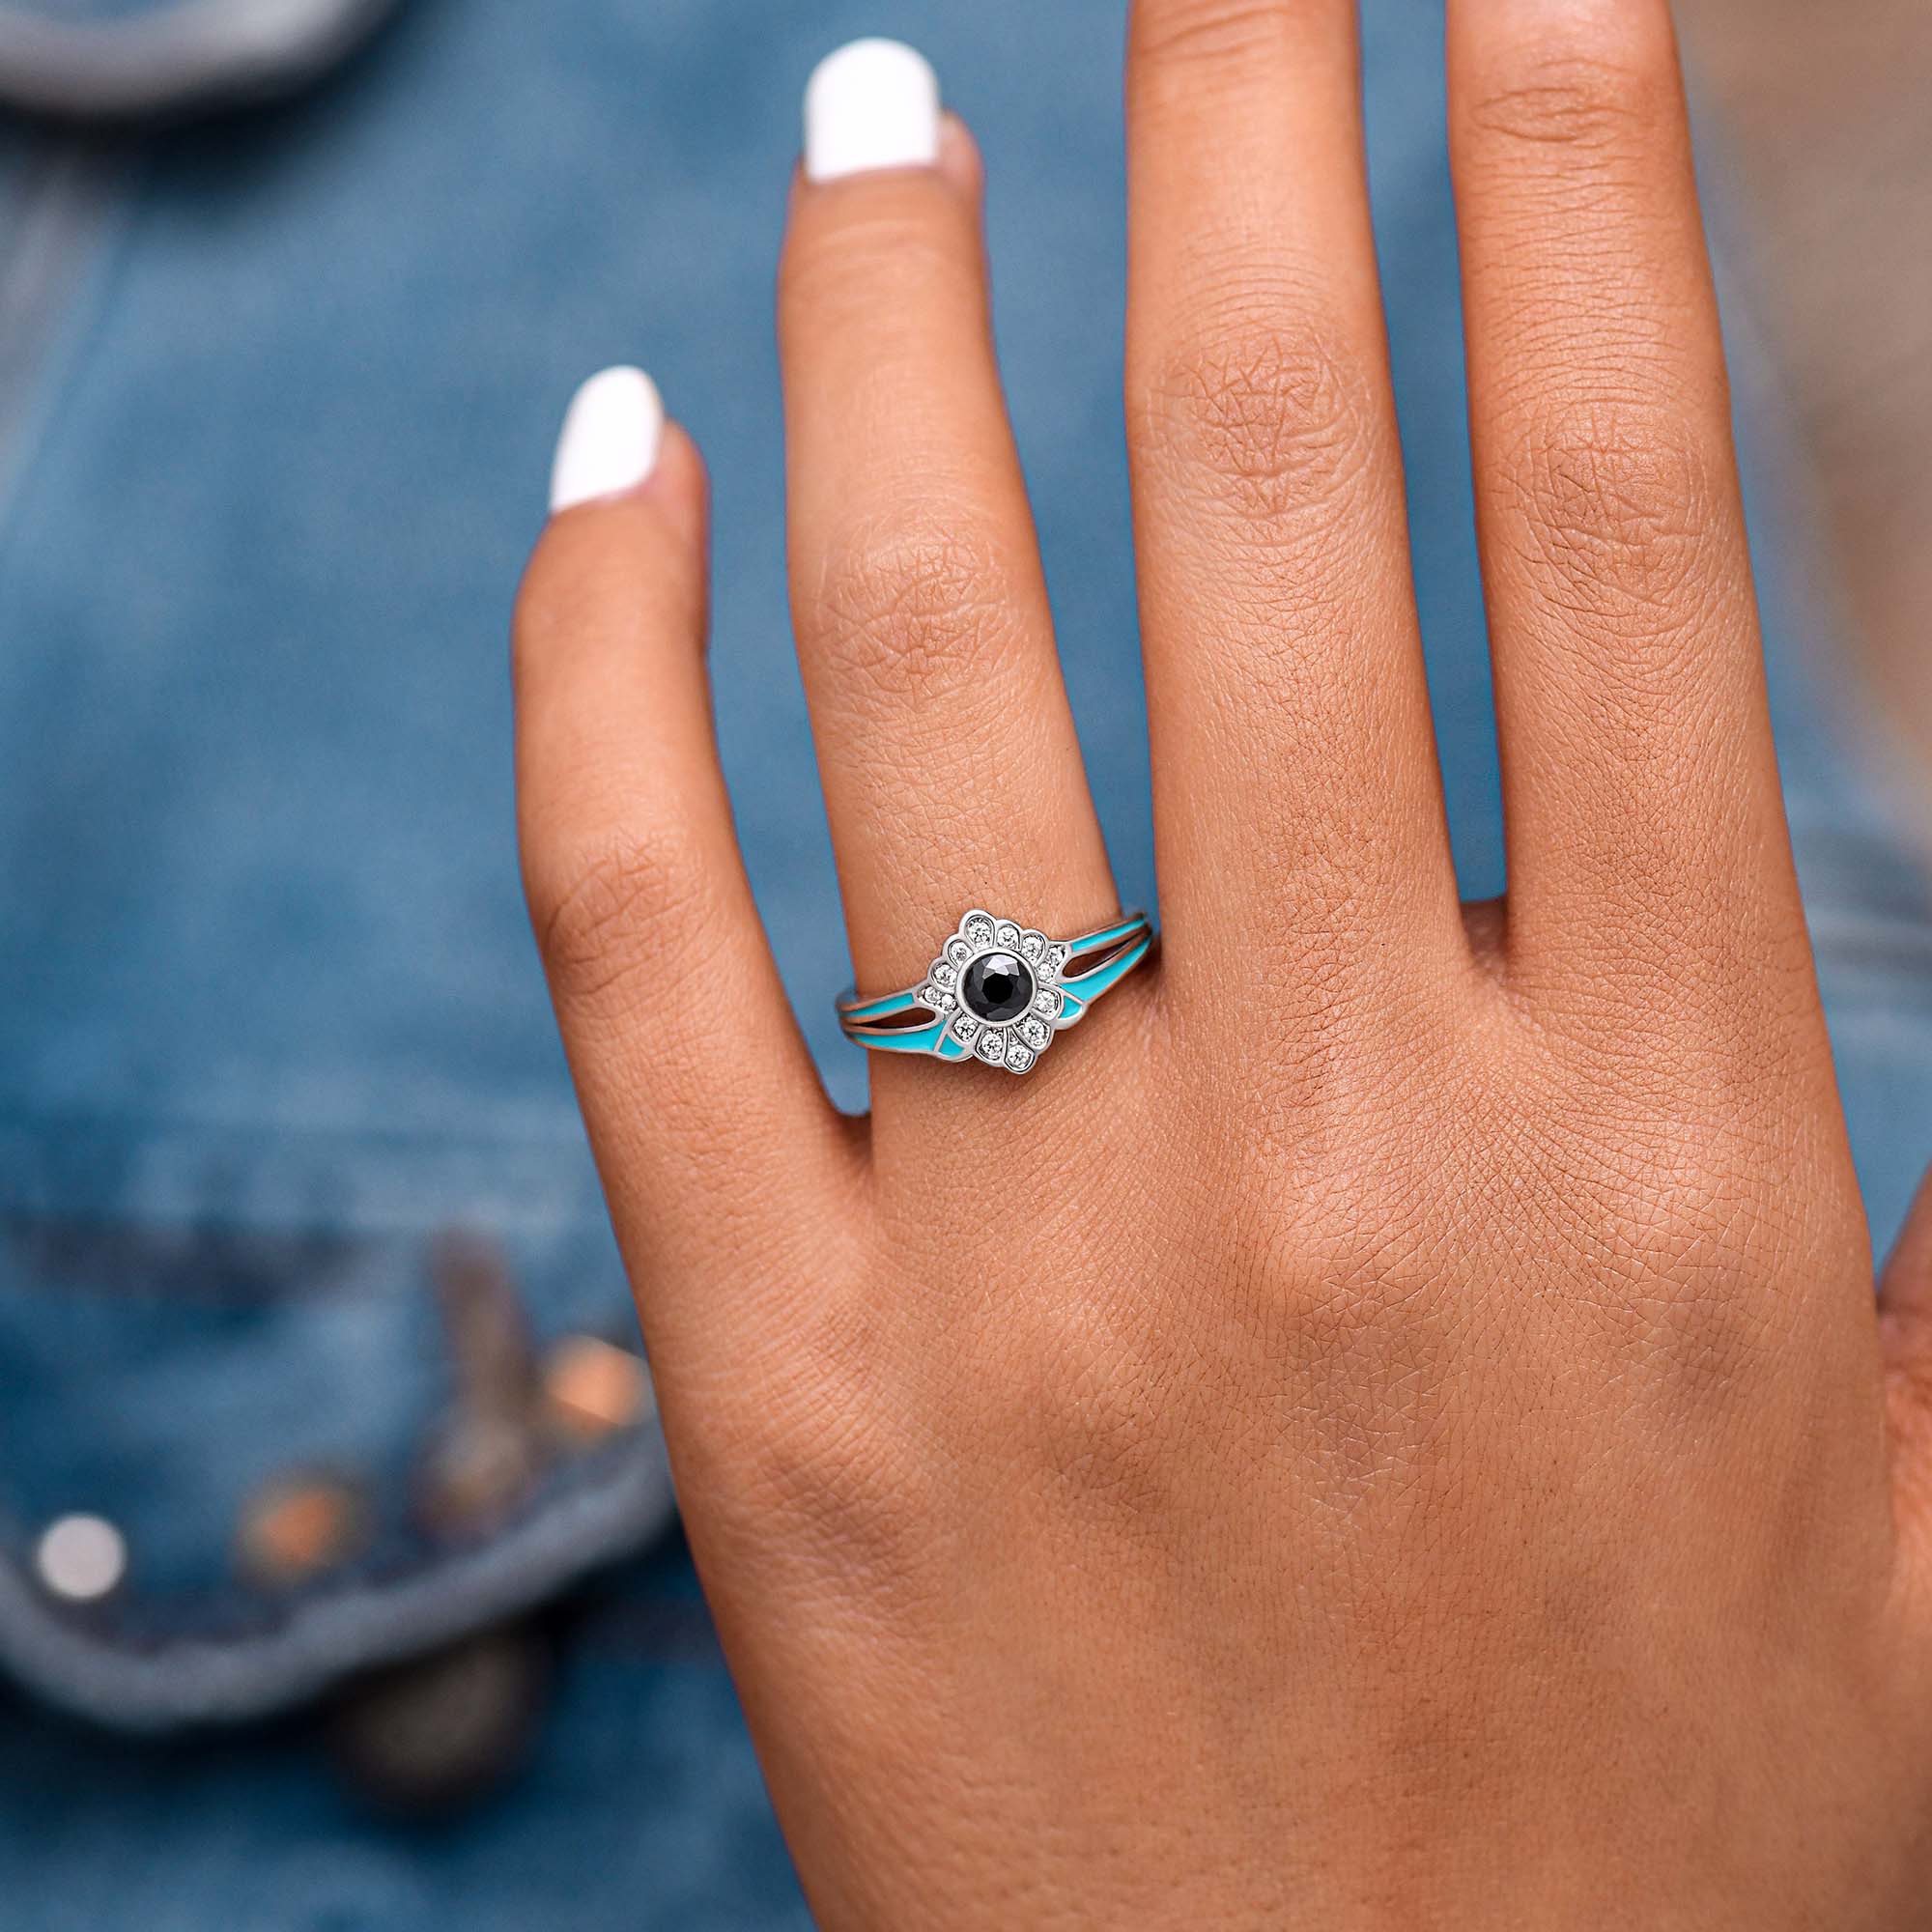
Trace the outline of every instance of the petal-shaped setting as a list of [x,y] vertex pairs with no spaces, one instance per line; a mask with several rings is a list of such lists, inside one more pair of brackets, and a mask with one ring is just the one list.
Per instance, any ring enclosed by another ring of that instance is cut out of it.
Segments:
[[[876,1051],[929,1054],[952,1063],[970,1058],[1017,1075],[1029,1073],[1062,1030],[1084,1018],[1093,1002],[1147,957],[1154,939],[1149,922],[1139,913],[1077,941],[1054,941],[1039,930],[977,907],[964,916],[915,990],[867,999],[851,993],[838,1007],[847,1037]],[[1076,952],[1083,952],[1081,977],[1069,981],[1065,973]]]

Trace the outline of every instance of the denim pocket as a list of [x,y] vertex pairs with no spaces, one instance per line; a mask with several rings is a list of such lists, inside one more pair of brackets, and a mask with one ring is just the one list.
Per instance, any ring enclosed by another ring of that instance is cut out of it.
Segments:
[[302,1233],[254,1233],[239,1222],[85,1217],[9,1207],[0,1221],[0,1659],[41,1694],[117,1728],[156,1729],[256,1718],[304,1700],[348,1674],[437,1646],[528,1609],[658,1535],[673,1510],[668,1467],[620,1266],[594,1196],[581,1212],[487,1230],[482,1220],[377,1233],[318,1221]]

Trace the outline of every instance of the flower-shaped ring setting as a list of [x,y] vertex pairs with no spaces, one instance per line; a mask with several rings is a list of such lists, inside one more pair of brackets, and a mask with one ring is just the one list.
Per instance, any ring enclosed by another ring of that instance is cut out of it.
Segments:
[[1021,1076],[1032,1070],[1059,1034],[1084,1018],[1093,1002],[1147,958],[1153,934],[1144,914],[1130,913],[1107,928],[1059,941],[1018,922],[976,908],[964,916],[916,987],[877,999],[847,996],[838,1007],[845,1037],[873,1051],[923,1054],[952,1062],[976,1061]]

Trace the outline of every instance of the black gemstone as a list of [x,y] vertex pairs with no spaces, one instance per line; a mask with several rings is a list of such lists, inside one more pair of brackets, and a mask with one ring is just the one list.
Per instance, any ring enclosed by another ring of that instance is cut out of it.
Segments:
[[1030,968],[1015,953],[995,952],[977,956],[967,967],[961,979],[961,997],[970,1011],[987,1023],[1000,1024],[1015,1019],[1030,1007],[1036,986]]

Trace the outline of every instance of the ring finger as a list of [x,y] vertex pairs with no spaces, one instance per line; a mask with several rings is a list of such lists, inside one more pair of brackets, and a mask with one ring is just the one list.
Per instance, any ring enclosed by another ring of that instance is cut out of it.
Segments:
[[[1061,934],[1102,925],[1118,903],[1061,676],[1035,532],[998,380],[989,319],[978,155],[961,127],[939,116],[937,87],[923,60],[906,48],[865,42],[829,59],[807,93],[807,165],[794,198],[781,287],[781,340],[787,411],[792,596],[801,656],[861,992],[885,992],[916,980],[963,910],[980,905]],[[943,1069],[888,1056],[874,1071],[876,1113]]]

